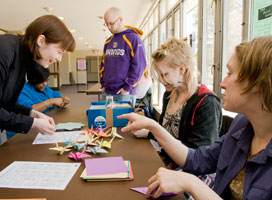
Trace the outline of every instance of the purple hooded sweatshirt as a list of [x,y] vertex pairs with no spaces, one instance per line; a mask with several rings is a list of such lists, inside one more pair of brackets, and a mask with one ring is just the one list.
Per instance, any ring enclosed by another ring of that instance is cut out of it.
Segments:
[[113,35],[108,39],[106,40],[103,53],[100,70],[100,79],[101,85],[105,88],[105,92],[111,94],[115,94],[122,88],[126,91],[130,91],[130,94],[135,95],[138,84],[141,78],[146,67],[146,62],[144,46],[142,41],[138,34],[141,34],[141,31],[135,30],[129,28],[122,32]]

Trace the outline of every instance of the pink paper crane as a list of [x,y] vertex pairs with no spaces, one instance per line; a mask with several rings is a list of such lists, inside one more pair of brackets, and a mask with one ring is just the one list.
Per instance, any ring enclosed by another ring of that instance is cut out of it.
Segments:
[[85,154],[85,152],[87,145],[85,145],[82,151],[83,152],[79,152],[73,153],[71,151],[68,155],[68,157],[77,161],[82,159],[83,158],[91,157],[91,155],[87,154]]

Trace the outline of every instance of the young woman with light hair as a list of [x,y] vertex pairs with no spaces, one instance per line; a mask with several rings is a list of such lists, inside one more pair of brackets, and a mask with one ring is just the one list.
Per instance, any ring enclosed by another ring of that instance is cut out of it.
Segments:
[[[187,146],[191,148],[196,148],[200,146],[209,145],[215,142],[218,138],[218,134],[221,127],[221,120],[222,116],[221,111],[221,103],[219,98],[203,84],[197,85],[195,74],[196,67],[193,62],[193,55],[192,48],[185,41],[174,38],[172,38],[156,50],[152,55],[152,66],[156,72],[158,79],[165,87],[166,91],[163,97],[163,107],[159,122],[170,134]],[[166,164],[171,169],[178,167],[163,150],[160,154]],[[139,137],[146,137],[148,130],[141,130],[133,133]],[[153,135],[149,132],[148,138],[154,139]]]

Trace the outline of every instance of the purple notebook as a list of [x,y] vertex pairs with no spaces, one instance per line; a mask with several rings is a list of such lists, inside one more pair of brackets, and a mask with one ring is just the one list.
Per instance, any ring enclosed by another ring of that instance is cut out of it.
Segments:
[[124,161],[122,157],[108,157],[104,158],[99,158],[85,159],[85,164],[87,176],[98,175],[112,174],[117,173],[128,172],[129,170]]
[[[148,188],[149,187],[137,187],[135,188],[130,188],[130,189],[143,194],[146,195]],[[177,195],[177,193],[163,193],[159,196],[168,196]],[[157,191],[155,189],[152,193],[151,196]]]

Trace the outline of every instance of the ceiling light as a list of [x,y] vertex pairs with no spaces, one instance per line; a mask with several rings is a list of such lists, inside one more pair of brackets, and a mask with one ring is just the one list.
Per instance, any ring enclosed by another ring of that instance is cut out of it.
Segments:
[[98,19],[103,20],[104,20],[104,17],[102,16],[97,16]]
[[92,46],[90,45],[88,45],[88,48],[92,48]]
[[83,37],[78,37],[78,40],[83,40]]
[[72,33],[77,32],[75,31],[77,30],[73,29],[68,30]]
[[43,7],[44,10],[48,12],[50,12],[54,9],[51,7]]
[[58,16],[59,19],[63,21],[64,19],[64,17]]
[[83,43],[86,45],[88,45],[88,42]]

